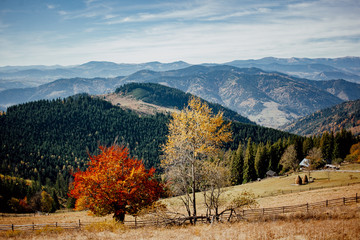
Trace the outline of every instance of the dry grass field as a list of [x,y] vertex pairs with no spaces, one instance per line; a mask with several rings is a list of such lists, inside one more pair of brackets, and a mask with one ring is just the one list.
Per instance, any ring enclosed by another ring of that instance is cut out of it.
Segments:
[[295,214],[275,219],[263,219],[255,221],[230,223],[198,224],[196,226],[166,227],[147,227],[136,229],[130,229],[117,225],[110,221],[105,224],[95,224],[80,230],[48,229],[24,232],[18,231],[13,232],[11,231],[1,233],[0,237],[6,239],[60,239],[64,240],[69,239],[157,239],[161,240],[170,239],[265,239],[322,239],[359,239],[360,233],[360,207],[353,205],[329,210],[324,212],[317,212],[306,214]]
[[[311,177],[315,178],[314,182],[304,185],[299,186],[294,184],[296,174],[284,177],[277,177],[265,179],[261,181],[225,188],[222,194],[222,205],[225,206],[236,196],[245,191],[254,193],[257,198],[260,208],[267,207],[273,207],[284,206],[323,201],[330,199],[345,197],[354,197],[356,193],[360,194],[360,184],[354,184],[356,183],[360,183],[360,172],[336,172],[332,171],[328,172],[323,171],[311,172]],[[171,211],[185,213],[183,207],[181,200],[177,198],[169,198],[162,201],[167,204]],[[203,202],[203,197],[201,193],[197,193],[197,200],[200,214],[205,214],[205,210]],[[302,178],[306,173],[299,173]]]
[[[91,216],[86,212],[67,212],[51,214],[47,216],[7,217],[0,218],[0,224],[31,224],[71,222],[77,222],[88,223],[84,228],[72,230],[59,228],[55,229],[48,228],[32,231],[0,231],[0,239],[126,239],[360,239],[360,204],[354,205],[311,211],[307,214],[295,213],[268,219],[259,219],[255,221],[244,221],[232,223],[199,224],[195,226],[167,227],[146,227],[133,229],[114,223],[111,216],[102,218]],[[224,205],[233,196],[245,190],[254,192],[260,207],[268,207],[287,206],[299,204],[316,202],[343,197],[354,197],[357,192],[360,196],[360,183],[347,186],[338,186],[360,181],[360,173],[339,173],[331,172],[330,176],[325,172],[315,172],[310,175],[316,178],[314,182],[304,186],[293,185],[294,176],[269,179],[258,182],[227,188],[224,193]],[[177,198],[162,200],[169,205],[170,210],[184,211]],[[200,214],[205,210],[201,206],[202,196],[198,195]],[[283,189],[295,191],[292,193],[281,194]],[[316,188],[323,188],[308,191],[309,187]],[[125,220],[133,220],[128,215]]]

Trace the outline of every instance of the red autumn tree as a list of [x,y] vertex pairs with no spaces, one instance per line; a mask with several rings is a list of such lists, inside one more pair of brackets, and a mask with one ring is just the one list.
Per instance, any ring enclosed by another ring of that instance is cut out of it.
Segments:
[[134,215],[147,206],[158,200],[163,190],[161,184],[153,177],[155,169],[146,170],[144,165],[141,161],[134,158],[130,158],[127,148],[115,145],[110,147],[100,147],[101,153],[98,155],[90,156],[90,160],[89,165],[86,171],[79,171],[74,174],[74,179],[69,196],[76,198],[75,208],[78,210],[84,209],[88,209],[98,216],[102,216],[113,213],[115,220],[123,222],[125,218],[125,214],[129,214]]

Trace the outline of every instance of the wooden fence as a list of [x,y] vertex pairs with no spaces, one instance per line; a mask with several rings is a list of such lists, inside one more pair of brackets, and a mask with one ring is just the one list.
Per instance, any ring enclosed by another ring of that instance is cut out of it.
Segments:
[[353,183],[338,184],[330,185],[326,186],[308,187],[296,189],[285,190],[281,190],[269,192],[266,192],[258,196],[260,197],[277,196],[279,195],[293,193],[302,192],[314,190],[331,188],[338,187],[355,185],[360,184],[360,182],[351,182]]
[[253,218],[255,217],[274,216],[282,214],[299,212],[302,213],[306,213],[312,210],[325,208],[330,207],[342,206],[360,203],[360,197],[357,193],[354,197],[332,199],[319,202],[302,204],[289,206],[285,206],[270,208],[249,209],[245,210],[245,209],[236,214],[238,218],[245,219]]
[[[230,209],[225,211],[220,216],[212,216],[212,218],[206,216],[186,217],[183,215],[175,213],[171,213],[173,217],[165,217],[168,216],[154,218],[154,220],[138,220],[135,217],[135,221],[125,221],[124,224],[129,227],[133,228],[149,226],[181,225],[195,219],[199,222],[213,222],[215,217],[219,221],[235,221],[268,217],[291,213],[306,213],[312,210],[353,204],[360,203],[360,197],[357,193],[354,197],[332,199],[319,202],[302,204],[297,205],[268,208],[247,209],[239,210]],[[0,225],[0,231],[17,230],[38,230],[46,228],[78,229],[80,229],[85,226],[93,223],[83,222],[79,220],[77,222],[67,223],[30,224],[24,225],[18,225],[10,224]]]

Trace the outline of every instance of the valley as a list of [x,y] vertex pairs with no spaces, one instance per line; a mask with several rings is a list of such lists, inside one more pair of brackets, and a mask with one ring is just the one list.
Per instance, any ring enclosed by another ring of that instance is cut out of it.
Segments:
[[3,110],[12,105],[37,100],[62,98],[81,93],[96,94],[106,94],[114,92],[116,88],[128,83],[144,83],[148,82],[160,84],[178,89],[182,91],[196,95],[208,101],[222,105],[235,111],[260,125],[269,127],[276,128],[321,109],[333,106],[344,101],[355,100],[360,96],[360,84],[343,80],[329,80],[319,81],[309,80],[271,71],[266,71],[256,68],[239,68],[227,65],[198,65],[179,69],[163,71],[156,71],[147,69],[138,71],[127,76],[86,78],[72,78],[60,79],[53,82],[30,88],[7,89],[0,92],[0,105]]

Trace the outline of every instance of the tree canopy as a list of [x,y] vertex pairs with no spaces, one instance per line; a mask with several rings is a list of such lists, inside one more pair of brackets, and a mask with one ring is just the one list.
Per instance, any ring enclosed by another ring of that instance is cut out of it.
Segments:
[[[185,194],[183,200],[188,212],[189,216],[196,216],[196,202],[195,193],[199,186],[201,167],[203,161],[216,155],[222,144],[231,140],[230,124],[225,124],[221,113],[214,115],[209,107],[206,103],[202,103],[200,99],[194,97],[189,100],[188,107],[179,112],[173,114],[169,124],[169,133],[165,144],[163,148],[164,156],[162,163],[168,178],[172,184],[172,189],[176,190],[175,194]],[[192,204],[193,209],[191,214],[190,204]],[[191,189],[192,197],[189,193],[188,189]]]
[[136,215],[140,210],[158,200],[163,191],[162,187],[154,177],[155,169],[146,170],[144,165],[141,161],[134,158],[130,158],[127,148],[114,145],[110,147],[100,147],[101,152],[99,155],[91,156],[89,166],[86,171],[79,171],[74,174],[74,181],[70,192],[70,196],[76,198],[76,209],[81,209],[88,208],[96,215],[102,216],[113,213],[116,220],[124,222],[125,214]]

